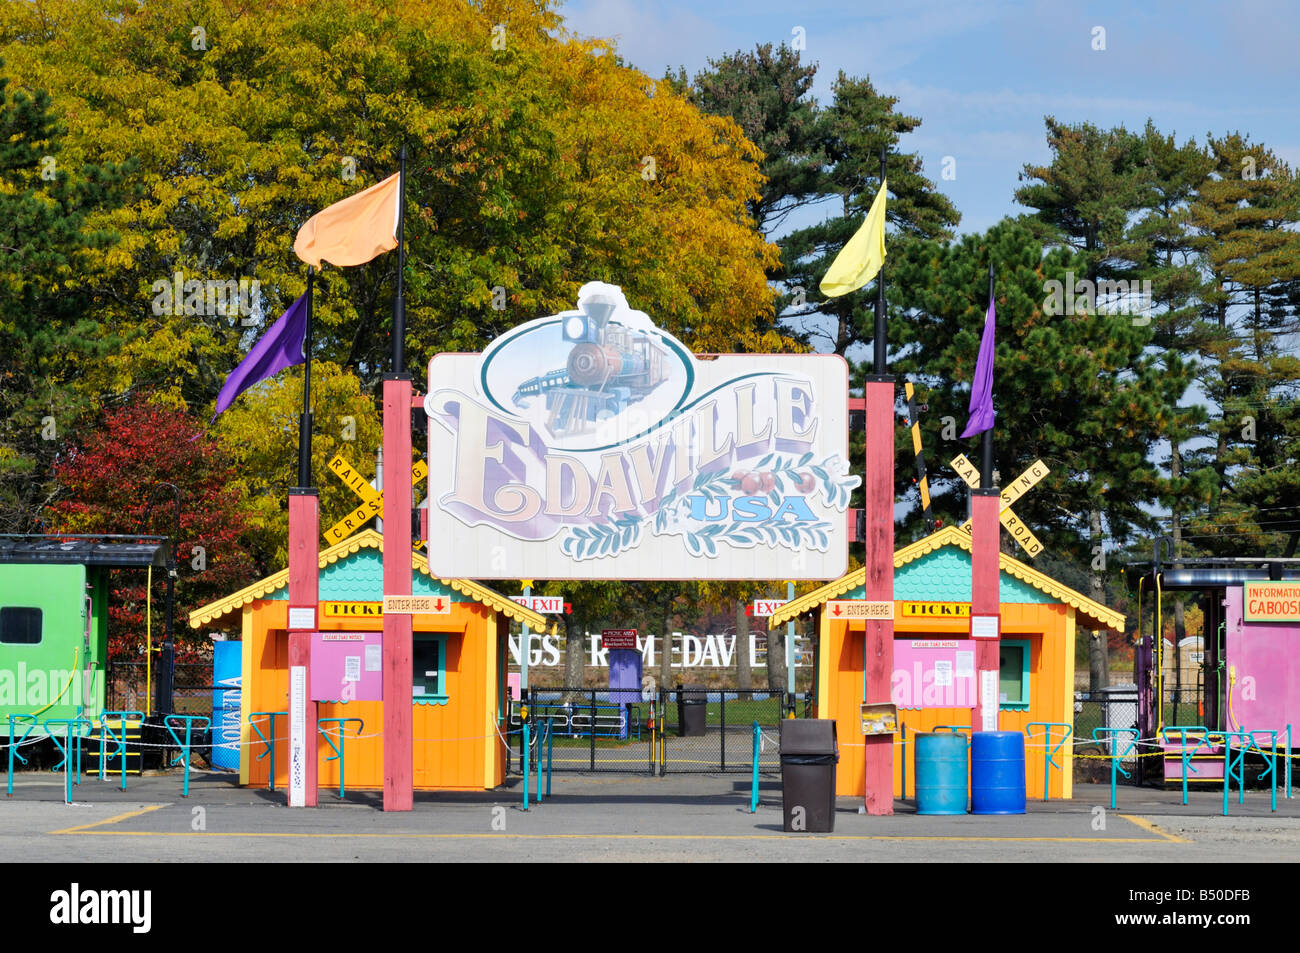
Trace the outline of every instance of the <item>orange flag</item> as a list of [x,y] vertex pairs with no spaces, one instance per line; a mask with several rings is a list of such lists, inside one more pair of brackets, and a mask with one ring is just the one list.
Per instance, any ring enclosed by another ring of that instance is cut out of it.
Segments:
[[400,174],[395,174],[368,189],[330,206],[308,220],[298,232],[293,249],[302,262],[319,269],[323,260],[338,266],[360,265],[397,246],[398,208],[400,188]]

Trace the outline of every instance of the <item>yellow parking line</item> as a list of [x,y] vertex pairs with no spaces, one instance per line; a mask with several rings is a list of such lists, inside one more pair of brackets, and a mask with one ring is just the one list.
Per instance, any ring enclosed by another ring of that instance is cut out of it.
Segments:
[[1140,828],[1144,830],[1157,835],[1167,841],[1175,843],[1191,843],[1186,839],[1178,837],[1163,830],[1150,821],[1140,816],[1124,814],[1122,816]]
[[[458,833],[256,832],[165,832],[71,829],[52,833],[60,834],[75,833],[104,836],[166,837],[288,838],[423,839],[447,840],[476,839],[553,840],[583,840],[732,841],[789,840],[790,834],[693,835],[627,834],[552,834]],[[1022,842],[1148,844],[1161,842],[1162,838],[1014,836],[904,835],[859,835],[807,834],[806,837],[821,840],[874,841],[1007,842]]]
[[[164,803],[154,805],[112,816],[102,820],[83,825],[49,832],[51,834],[108,833],[103,831],[92,831],[93,828],[113,824],[160,809],[169,805]],[[119,832],[123,833],[133,833],[131,832]]]

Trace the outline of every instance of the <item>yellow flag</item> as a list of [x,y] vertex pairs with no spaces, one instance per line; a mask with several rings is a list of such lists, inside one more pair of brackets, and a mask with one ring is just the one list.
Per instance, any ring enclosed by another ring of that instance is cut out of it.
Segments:
[[862,287],[874,278],[882,266],[886,255],[885,244],[885,222],[887,183],[882,181],[881,187],[862,225],[837,256],[819,285],[821,293],[828,297],[842,296]]
[[398,203],[400,190],[400,174],[394,174],[376,185],[326,208],[308,220],[298,232],[293,249],[301,260],[319,270],[322,259],[338,266],[360,265],[397,246]]

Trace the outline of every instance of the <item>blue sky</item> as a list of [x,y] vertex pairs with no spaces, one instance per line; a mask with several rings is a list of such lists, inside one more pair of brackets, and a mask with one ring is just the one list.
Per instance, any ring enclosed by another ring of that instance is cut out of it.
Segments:
[[[804,61],[819,63],[815,95],[826,104],[837,72],[871,79],[879,91],[899,98],[896,109],[924,120],[901,147],[921,154],[927,175],[952,199],[963,216],[958,232],[982,231],[1005,215],[1025,212],[1012,198],[1024,163],[1047,163],[1043,118],[1141,129],[1149,116],[1162,132],[1203,141],[1207,133],[1240,132],[1272,149],[1294,167],[1300,164],[1300,131],[1295,100],[1300,91],[1300,4],[1283,0],[1219,3],[1050,2],[1042,0],[894,2],[711,0],[571,0],[560,8],[569,30],[581,35],[613,38],[623,59],[655,77],[681,65],[693,76],[711,58],[764,43],[792,42],[800,26],[805,38]],[[955,159],[955,179],[941,179],[944,156]],[[1095,27],[1104,28],[1105,50],[1093,50]]]

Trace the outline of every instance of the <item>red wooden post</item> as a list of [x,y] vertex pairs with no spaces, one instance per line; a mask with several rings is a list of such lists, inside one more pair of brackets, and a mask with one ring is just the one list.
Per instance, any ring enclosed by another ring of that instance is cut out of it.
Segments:
[[[864,600],[894,602],[894,508],[893,477],[894,451],[894,379],[888,376],[868,375],[864,389],[866,404],[866,444],[864,482],[866,523]],[[865,625],[865,703],[886,703],[890,701],[894,653],[894,623],[892,617],[887,620],[866,620]],[[865,736],[865,810],[870,815],[889,815],[893,813],[893,737],[889,735]]]
[[[289,490],[289,607],[310,607],[313,621],[318,610],[319,536],[319,505],[317,489],[297,487]],[[317,706],[310,698],[310,642],[312,629],[291,629],[288,636],[289,661],[292,692],[292,669],[299,666],[306,670],[305,687],[307,692],[303,724],[295,725],[294,706],[290,704],[290,738],[299,732],[305,743],[305,790],[303,806],[317,807]],[[286,790],[292,806],[292,793]]]
[[[975,645],[977,678],[975,706],[971,710],[971,731],[998,730],[999,700],[998,694],[1000,626],[999,511],[1001,503],[999,490],[993,488],[971,490],[972,514],[972,631],[974,635],[980,617],[993,617],[997,622],[997,638],[978,638]],[[992,684],[991,701],[986,685],[989,680]]]
[[[383,595],[410,595],[412,590],[412,506],[411,417],[412,381],[407,374],[388,374],[383,381],[383,441],[386,472],[383,511]],[[383,804],[384,811],[408,811],[413,809],[413,740],[412,615],[386,613],[383,618],[383,714],[384,785]]]

